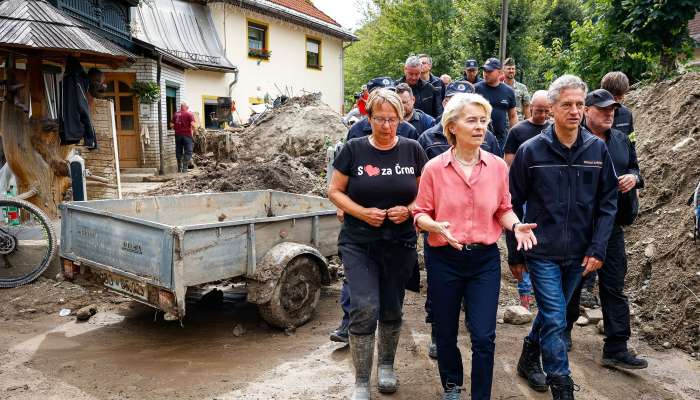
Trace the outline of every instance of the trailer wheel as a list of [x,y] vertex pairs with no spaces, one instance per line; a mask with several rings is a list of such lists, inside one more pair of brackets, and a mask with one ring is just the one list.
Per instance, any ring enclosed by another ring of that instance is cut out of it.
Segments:
[[319,267],[315,260],[310,257],[302,255],[291,260],[287,265],[275,286],[271,299],[268,303],[258,305],[261,316],[265,321],[274,326],[282,328],[295,328],[309,321],[312,317],[320,298],[320,290],[322,281]]

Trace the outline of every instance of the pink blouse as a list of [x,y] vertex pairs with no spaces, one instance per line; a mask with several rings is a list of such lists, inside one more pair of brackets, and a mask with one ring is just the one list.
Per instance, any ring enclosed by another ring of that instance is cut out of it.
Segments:
[[[502,227],[499,221],[502,216],[512,210],[508,179],[508,169],[504,160],[480,148],[480,162],[474,166],[471,176],[467,179],[460,165],[454,157],[452,146],[449,150],[434,158],[427,163],[423,171],[413,213],[414,222],[422,215],[427,215],[437,222],[450,222],[450,233],[463,244],[494,244],[502,233]],[[428,240],[429,245],[435,247],[448,245],[447,241],[441,234],[429,233]]]

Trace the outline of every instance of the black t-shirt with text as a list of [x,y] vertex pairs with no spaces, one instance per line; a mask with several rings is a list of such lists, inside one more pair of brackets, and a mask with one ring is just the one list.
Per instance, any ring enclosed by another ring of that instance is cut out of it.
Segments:
[[481,95],[489,101],[493,109],[491,115],[493,130],[494,134],[502,145],[505,141],[509,126],[508,110],[516,107],[515,91],[507,85],[502,83],[495,87],[489,86],[484,80],[475,85],[475,92]]
[[[349,140],[335,159],[333,165],[336,170],[349,177],[346,194],[355,202],[365,208],[389,209],[395,206],[407,206],[415,200],[418,190],[417,179],[428,159],[418,142],[399,136],[397,144],[390,150],[378,150],[369,143],[369,136]],[[377,228],[346,213],[338,242],[365,243],[383,239],[387,240],[414,241],[416,236],[412,218],[408,218],[404,223],[395,224],[386,218],[382,226]]]
[[543,130],[550,125],[550,122],[546,122],[542,125],[536,125],[527,120],[523,120],[515,125],[509,132],[505,145],[504,154],[515,154],[519,146],[523,143],[539,134]]

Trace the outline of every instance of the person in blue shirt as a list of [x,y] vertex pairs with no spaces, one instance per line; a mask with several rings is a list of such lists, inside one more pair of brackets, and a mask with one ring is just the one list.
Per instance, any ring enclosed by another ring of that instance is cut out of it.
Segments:
[[506,84],[500,81],[500,76],[502,68],[501,62],[495,58],[490,58],[483,64],[483,71],[484,81],[480,82],[475,85],[475,93],[480,94],[489,101],[493,109],[491,115],[491,128],[503,150],[507,134],[510,127],[514,126],[518,121],[516,106],[516,98],[514,90]]
[[396,87],[396,92],[401,99],[404,109],[404,121],[412,125],[416,130],[418,137],[426,130],[434,125],[435,125],[435,119],[418,109],[414,108],[415,98],[409,85],[405,83],[399,83]]
[[[367,117],[364,117],[352,125],[347,134],[346,141],[351,139],[370,135],[372,131],[371,125]],[[385,88],[394,91],[396,90],[393,80],[388,77],[380,77],[372,79],[368,82],[367,87],[369,93],[379,88]],[[400,136],[416,140],[419,136],[415,128],[410,123],[403,121],[401,121],[397,129],[398,136]]]

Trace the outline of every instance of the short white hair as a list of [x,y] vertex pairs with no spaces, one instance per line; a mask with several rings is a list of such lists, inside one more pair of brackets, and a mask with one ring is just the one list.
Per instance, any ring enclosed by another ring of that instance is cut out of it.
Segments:
[[577,76],[573,75],[563,75],[558,78],[549,86],[548,93],[548,99],[553,106],[559,99],[561,92],[566,89],[581,89],[585,95],[588,91],[587,85],[582,79]]
[[406,59],[404,66],[407,67],[421,67],[422,63],[421,65],[420,59],[418,56],[412,55]]
[[542,99],[546,102],[549,102],[549,98],[548,93],[546,90],[536,90],[531,97],[531,104],[535,102],[537,100]]
[[487,119],[491,117],[492,107],[488,100],[479,94],[471,93],[457,93],[450,98],[444,109],[441,122],[443,128],[443,132],[450,144],[454,145],[457,142],[453,134],[449,132],[448,125],[458,119],[463,111],[464,107],[468,105],[474,104],[482,107],[486,113]]
[[180,104],[181,108],[182,106],[189,107],[188,103],[184,101],[183,100]]

